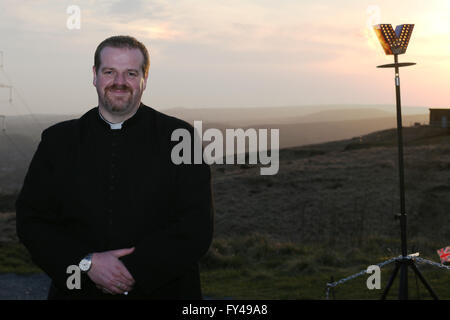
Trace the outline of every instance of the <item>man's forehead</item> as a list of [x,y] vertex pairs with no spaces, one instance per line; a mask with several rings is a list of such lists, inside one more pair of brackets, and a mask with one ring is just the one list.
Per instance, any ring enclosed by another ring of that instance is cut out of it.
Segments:
[[128,48],[104,47],[100,53],[102,67],[111,64],[118,64],[120,65],[125,64],[129,64],[134,65],[139,68],[142,65],[144,57],[140,50],[136,48]]

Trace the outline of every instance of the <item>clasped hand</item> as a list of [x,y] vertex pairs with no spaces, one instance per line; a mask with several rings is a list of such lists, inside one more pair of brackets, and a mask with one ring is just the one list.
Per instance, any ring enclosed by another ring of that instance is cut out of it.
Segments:
[[134,279],[123,263],[118,258],[131,254],[134,250],[134,247],[127,249],[121,249],[95,253],[93,253],[92,260],[92,266],[87,274],[92,281],[96,284],[97,288],[101,290],[105,293],[114,294],[125,294],[133,289],[135,283]]

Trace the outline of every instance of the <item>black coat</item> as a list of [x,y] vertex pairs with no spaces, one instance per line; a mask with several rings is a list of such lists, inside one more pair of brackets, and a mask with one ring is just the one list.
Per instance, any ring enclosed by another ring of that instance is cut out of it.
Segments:
[[[43,131],[40,143],[31,163],[16,204],[17,222],[17,234],[29,251],[34,262],[51,277],[52,283],[49,298],[74,298],[91,299],[102,298],[125,299],[137,298],[176,299],[201,299],[198,261],[207,251],[212,240],[214,212],[210,168],[206,163],[174,165],[171,159],[171,150],[178,141],[171,141],[171,133],[178,128],[184,128],[190,131],[193,140],[194,127],[183,121],[166,115],[142,104],[136,113],[123,123],[122,129],[114,130],[99,116],[98,107],[90,109],[81,118],[58,123]],[[65,272],[69,265],[77,265],[87,253],[134,247],[135,251],[131,254],[120,258],[136,281],[135,287],[128,296],[103,294],[86,275],[82,276],[81,289],[67,290],[66,281],[69,275]]]

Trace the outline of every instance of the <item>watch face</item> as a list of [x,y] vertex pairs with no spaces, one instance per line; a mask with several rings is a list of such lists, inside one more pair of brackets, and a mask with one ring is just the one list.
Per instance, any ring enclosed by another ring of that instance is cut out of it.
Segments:
[[89,270],[90,264],[91,264],[89,260],[84,259],[80,262],[79,266],[81,270],[81,271],[85,271]]

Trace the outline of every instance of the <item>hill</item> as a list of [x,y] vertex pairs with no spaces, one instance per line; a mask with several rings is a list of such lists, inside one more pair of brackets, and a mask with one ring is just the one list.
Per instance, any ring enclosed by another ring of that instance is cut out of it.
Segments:
[[[259,165],[211,165],[215,205],[215,232],[213,244],[201,263],[203,291],[207,296],[251,299],[324,299],[324,286],[332,276],[337,280],[360,271],[370,265],[400,255],[399,222],[394,218],[399,211],[396,130],[391,128],[351,138],[280,149],[280,170],[275,176],[260,176]],[[420,252],[421,257],[439,262],[436,250],[450,244],[450,217],[447,212],[450,205],[450,130],[425,126],[404,127],[405,145],[405,173],[408,252]],[[16,194],[0,196],[0,211],[10,211],[0,215],[0,272],[36,271],[23,248],[18,244],[14,231],[15,216],[12,210]],[[364,276],[337,289],[337,298],[378,299],[381,292],[367,290]],[[447,284],[450,279],[448,272],[422,265],[420,269],[441,298],[450,299],[450,291]],[[410,272],[411,296],[423,299],[425,290],[422,286],[413,287],[414,277]],[[386,282],[391,266],[382,272],[382,285]],[[396,288],[392,287],[390,298],[396,298]]]
[[[269,123],[278,125],[283,124],[342,121],[364,119],[370,119],[391,117],[395,117],[395,106],[388,105],[301,105],[299,106],[289,106],[249,108],[175,108],[160,110],[163,112],[190,122],[197,120],[201,120],[205,122],[220,122],[233,127],[251,126],[260,125],[264,123]],[[403,107],[402,112],[403,116],[416,116],[420,115],[424,116],[428,116],[428,108],[422,107]]]
[[[182,118],[192,124],[194,120],[204,120],[203,126],[204,130],[211,128],[217,128],[224,134],[226,128],[244,128],[267,129],[275,128],[280,130],[280,148],[284,148],[324,142],[334,140],[346,139],[395,126],[395,115],[386,117],[387,112],[380,107],[376,108],[365,107],[361,110],[353,108],[339,109],[334,108],[312,113],[308,116],[295,117],[295,114],[310,112],[314,107],[286,107],[279,109],[276,117],[276,108],[262,108],[267,110],[263,112],[255,108],[245,109],[240,120],[233,124],[226,122],[239,117],[239,109],[232,110],[204,111],[201,115],[197,113],[200,109],[188,111],[193,113]],[[41,132],[52,124],[69,119],[78,118],[80,115],[35,115],[31,116],[11,116],[6,118],[4,131],[0,131],[0,191],[9,193],[19,189],[25,176],[26,171],[40,139]],[[428,120],[426,114],[404,115],[403,120],[406,126],[417,122],[424,123]],[[267,111],[273,118],[263,113]],[[376,115],[384,117],[369,118]],[[321,107],[315,107],[316,111]]]
[[[259,176],[257,166],[220,165],[214,166],[214,174],[217,209],[217,233],[230,237],[255,231],[271,235],[278,240],[300,242],[325,242],[335,245],[339,243],[348,246],[356,246],[369,237],[391,236],[397,234],[398,225],[392,219],[398,211],[398,198],[396,130],[391,129],[369,134],[358,138],[285,149],[280,150],[280,169],[278,174],[273,176]],[[450,218],[446,213],[450,200],[444,195],[450,188],[450,151],[450,135],[448,130],[423,126],[405,128],[405,158],[406,200],[410,219],[409,228],[410,236],[421,237],[439,242],[444,246],[450,239]]]
[[[216,206],[216,235],[228,237],[255,232],[269,235],[280,241],[309,242],[324,242],[336,245],[355,246],[369,237],[391,236],[397,232],[397,226],[392,220],[398,209],[396,129],[388,129],[355,138],[281,149],[279,173],[273,176],[260,176],[259,165],[212,165]],[[450,200],[445,195],[450,189],[450,135],[448,129],[419,126],[404,128],[405,148],[406,201],[408,208],[410,237],[423,237],[431,241],[442,242],[442,247],[450,238],[450,218],[446,213]],[[3,172],[13,168],[4,167]]]

